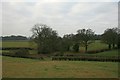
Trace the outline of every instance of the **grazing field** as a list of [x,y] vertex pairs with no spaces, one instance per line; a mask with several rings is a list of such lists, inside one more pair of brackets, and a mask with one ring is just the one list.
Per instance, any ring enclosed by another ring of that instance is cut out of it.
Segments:
[[[0,44],[2,44],[2,47],[30,47],[30,48],[36,48],[37,45],[34,42],[30,42],[30,41],[3,41],[3,42],[0,42]],[[98,40],[96,40],[95,42],[89,45],[88,47],[88,51],[91,51],[91,50],[100,50],[100,49],[107,49],[108,48],[108,45],[107,44],[103,43]],[[102,53],[92,54],[92,55],[100,55],[101,56],[103,55],[103,56],[117,56],[118,55],[118,51],[117,50],[112,50],[112,51],[105,51],[105,52],[101,52]],[[29,50],[29,51],[31,54],[36,54],[37,52],[36,50]],[[84,52],[85,51],[85,48],[84,47],[80,46],[80,51],[83,51]],[[3,50],[3,52],[9,52],[9,50]],[[85,54],[85,55],[89,55],[89,54]],[[0,51],[1,52],[1,51]],[[91,54],[90,55],[91,55]]]
[[120,51],[119,53],[118,49],[114,50],[113,50],[101,52],[93,54],[80,54],[83,55],[89,55],[87,56],[91,55],[102,56],[112,57],[110,56],[116,56],[120,55]]
[[112,51],[107,51],[94,54],[91,55],[103,56],[116,56],[120,55],[120,52],[117,50],[110,50]]
[[0,78],[2,78],[2,56],[0,56]]
[[[2,41],[4,42],[0,42],[1,45],[2,43],[2,47],[25,47],[36,48],[37,46],[34,42],[28,41]],[[106,49],[107,48],[107,44],[102,43],[98,40],[96,40],[96,41],[88,46],[88,51],[95,50]],[[83,46],[82,46],[80,46],[80,51],[83,51],[84,53],[85,49]]]
[[67,52],[64,54],[71,54],[69,55],[73,54],[78,55],[76,54],[81,55],[83,55],[90,56],[88,55],[93,56],[91,55],[95,56],[93,55],[98,56],[106,56],[106,57],[119,56],[120,55],[120,51],[117,50],[119,49],[115,49],[115,50],[106,51],[97,53],[92,54],[84,53],[77,53]]
[[[31,42],[31,41],[3,41],[3,42],[0,42],[0,44],[2,44],[2,47],[9,47],[10,48],[10,47],[27,47],[27,48],[36,48],[37,45],[34,42]],[[31,54],[36,54],[37,52],[36,50],[29,50],[29,51]],[[3,50],[2,52],[10,52],[11,50]],[[1,52],[1,51],[0,52]]]
[[[108,45],[104,43],[100,42],[100,40],[96,40],[96,41],[92,43],[89,45],[88,46],[88,51],[94,50],[107,49],[108,47]],[[80,51],[85,51],[85,47],[80,46]]]
[[84,61],[42,61],[29,59],[17,58],[7,57],[3,57],[3,77],[20,78],[27,78],[25,77],[32,78],[117,78],[118,76],[118,63],[116,62],[112,63],[114,62],[96,62],[92,61],[94,62]]
[[0,42],[0,45],[2,43],[2,47],[35,47],[37,45],[35,43],[28,41],[4,41],[2,42]]

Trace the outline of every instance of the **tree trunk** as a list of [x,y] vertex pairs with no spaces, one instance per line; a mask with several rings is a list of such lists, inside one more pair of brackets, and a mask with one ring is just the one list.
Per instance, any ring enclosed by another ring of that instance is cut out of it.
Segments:
[[86,43],[85,48],[85,53],[87,53],[87,51],[88,45]]
[[120,44],[117,44],[117,48],[120,49]]
[[108,48],[111,49],[111,44],[110,45],[109,43]]
[[115,44],[113,44],[113,50],[115,48]]

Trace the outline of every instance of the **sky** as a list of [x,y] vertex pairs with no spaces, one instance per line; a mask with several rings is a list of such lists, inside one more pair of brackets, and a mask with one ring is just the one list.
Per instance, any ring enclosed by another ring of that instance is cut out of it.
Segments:
[[16,1],[14,0],[8,1],[10,0],[5,0],[0,3],[0,13],[1,17],[0,19],[1,23],[0,29],[2,34],[1,34],[2,36],[15,35],[21,35],[29,37],[32,35],[31,29],[35,24],[39,23],[48,25],[50,27],[58,32],[59,36],[63,36],[65,34],[76,33],[77,30],[85,28],[86,29],[90,28],[91,29],[97,34],[101,34],[103,33],[105,29],[109,28],[118,27],[118,0],[104,0],[99,1],[91,0],[84,0],[79,1],[75,0],[76,1],[68,0],[44,0],[39,1],[35,0],[20,0]]

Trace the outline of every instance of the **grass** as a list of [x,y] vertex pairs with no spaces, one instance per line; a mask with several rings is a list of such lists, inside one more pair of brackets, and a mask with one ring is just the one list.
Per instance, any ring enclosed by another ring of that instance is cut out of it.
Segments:
[[[4,42],[0,42],[1,45],[2,43],[2,47],[25,47],[36,48],[37,45],[33,42],[27,41],[2,41]],[[103,43],[102,43],[98,40],[96,40],[96,41],[88,46],[88,51],[92,50],[96,50],[103,49],[107,48],[107,45]],[[34,50],[30,50],[30,53],[33,54],[38,53]],[[85,48],[81,46],[80,47],[80,51],[83,51],[84,53],[85,49]]]
[[2,56],[0,56],[0,78],[2,78]]
[[114,62],[96,62],[92,61],[94,62],[84,61],[43,61],[28,59],[19,58],[5,57],[4,55],[3,60],[3,70],[2,68],[3,72],[3,77],[16,78],[27,78],[25,77],[30,78],[117,78],[118,76],[118,63],[116,62],[112,63]]
[[[108,45],[104,43],[103,44],[100,40],[96,40],[96,41],[88,45],[88,51],[95,50],[105,49],[108,48]],[[85,51],[85,47],[81,46],[80,47],[80,51],[84,51],[83,52]]]
[[[0,42],[1,45],[2,43],[2,47],[34,47],[34,49],[37,45],[33,42],[27,41],[2,41],[4,42]],[[101,43],[100,40],[96,40],[96,41],[88,46],[88,51],[92,50],[96,50],[108,48],[107,44]],[[108,56],[112,56],[117,55],[117,50],[112,50],[114,51],[109,51],[95,54],[93,55],[99,55]],[[30,54],[35,54],[38,52],[35,50],[29,50]],[[80,51],[83,51],[84,53],[85,49],[85,48],[81,46],[80,47]],[[3,50],[3,52],[10,52],[7,50]],[[1,51],[0,50],[0,52],[1,52]]]
[[91,55],[102,56],[112,57],[110,56],[118,56],[120,53],[118,53],[118,50],[109,50],[111,51],[99,52],[101,53],[89,54],[80,54],[83,55],[89,55],[87,56]]
[[89,56],[90,55],[103,56],[109,57],[113,56],[117,56],[120,55],[120,51],[118,54],[118,49],[114,50],[112,50],[103,52],[91,54],[85,53],[79,53],[67,52],[64,54],[74,54],[85,55]]
[[[20,58],[6,57],[4,55],[3,60],[3,66],[2,64],[3,69],[1,70],[3,70],[2,75],[3,73],[3,77],[16,78],[50,78],[117,78],[118,76],[118,63],[116,62],[97,62],[91,61],[93,62],[85,61],[51,61],[50,58],[46,58],[44,61],[29,59]],[[32,42],[24,41],[17,41],[19,42],[11,41],[4,41],[2,44],[0,41],[0,45],[1,43],[3,47],[36,47],[36,44]],[[95,50],[107,48],[107,45],[99,41],[95,41],[95,43],[93,43],[88,46],[88,50]],[[108,51],[95,54],[82,54],[85,55],[89,55],[106,56],[114,56],[118,55],[118,50],[110,50],[112,51]],[[36,53],[38,52],[31,50],[30,51],[31,54]],[[80,47],[80,50],[84,51],[84,47]],[[4,52],[8,52],[10,51],[4,50],[2,51]]]
[[90,44],[88,47],[88,51],[93,50],[105,49],[108,48],[108,45],[99,41],[100,40],[96,40],[95,42]]
[[120,53],[120,52],[117,51],[119,50],[110,50],[112,51],[107,51],[99,53],[93,54],[91,55],[103,56],[118,56]]
[[[36,48],[37,45],[33,42],[27,41],[2,41],[4,42],[0,42],[1,45],[2,43],[2,47],[23,47]],[[30,54],[36,54],[38,52],[35,50],[29,50]],[[1,51],[0,52],[10,52],[12,50],[3,50]]]
[[32,42],[28,41],[4,41],[2,42],[0,42],[0,45],[2,43],[2,47],[36,47],[36,44]]

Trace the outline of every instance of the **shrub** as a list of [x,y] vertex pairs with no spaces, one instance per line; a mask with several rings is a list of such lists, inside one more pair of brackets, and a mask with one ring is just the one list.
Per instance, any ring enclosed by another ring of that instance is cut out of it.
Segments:
[[73,45],[73,48],[74,52],[79,52],[79,44],[77,43]]
[[15,51],[15,55],[19,57],[23,57],[29,55],[29,51],[26,49],[20,49]]

